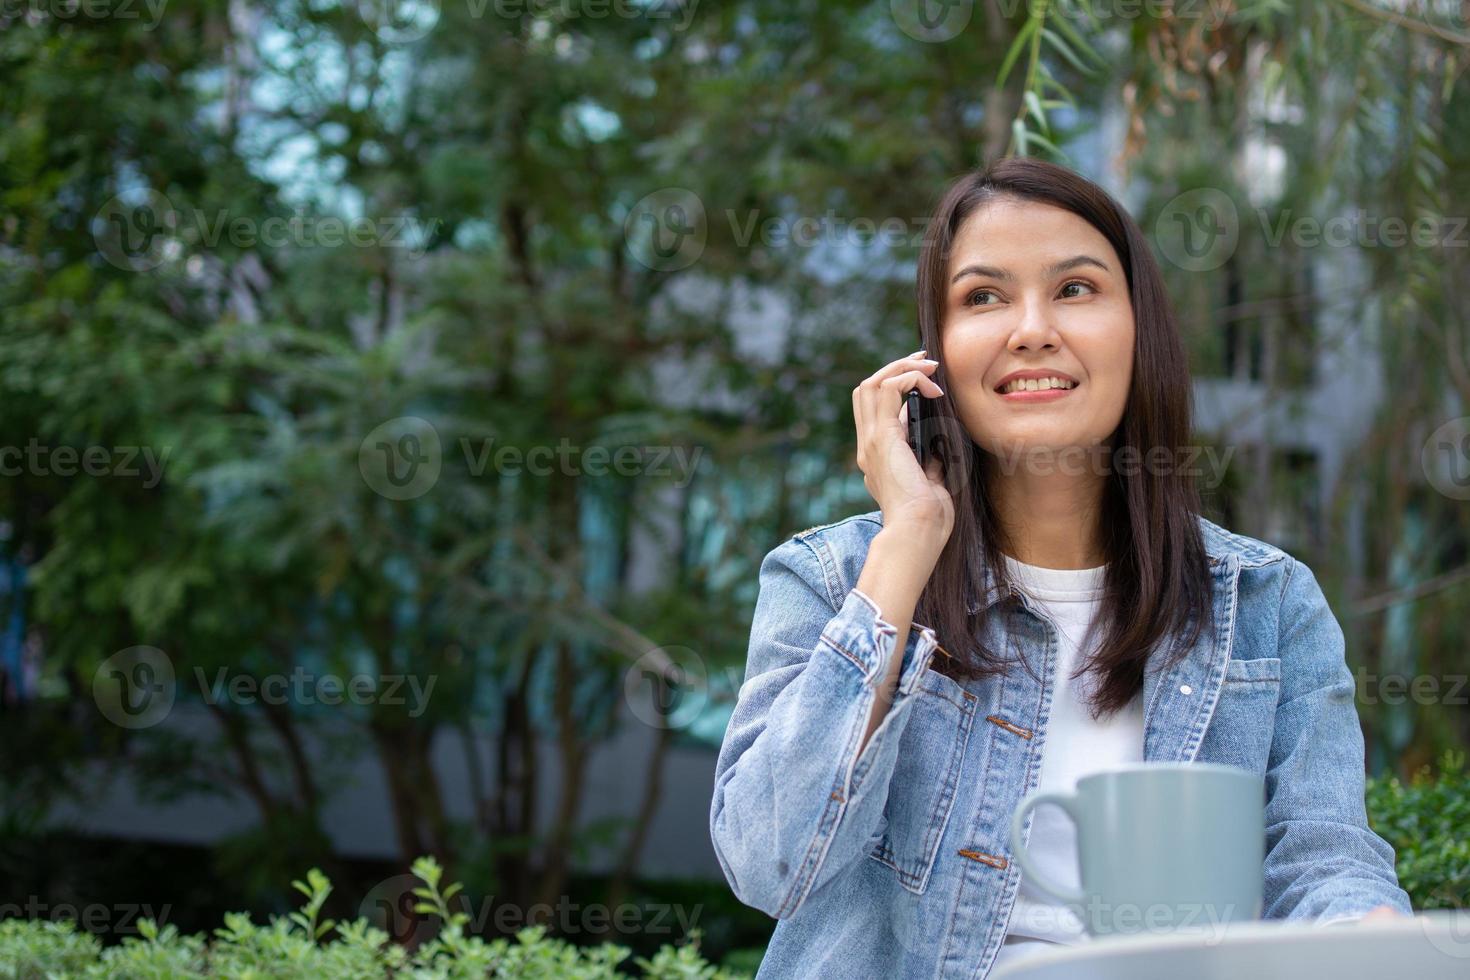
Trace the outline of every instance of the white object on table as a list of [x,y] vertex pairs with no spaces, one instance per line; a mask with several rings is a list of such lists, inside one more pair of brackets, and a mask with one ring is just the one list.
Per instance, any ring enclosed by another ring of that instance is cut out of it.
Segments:
[[1270,920],[1221,924],[1213,933],[1189,935],[1141,934],[1096,938],[1082,944],[1044,951],[994,969],[989,980],[1237,980],[1310,980],[1329,976],[1336,980],[1470,980],[1470,910],[1437,910],[1417,913],[1412,917],[1323,923]]

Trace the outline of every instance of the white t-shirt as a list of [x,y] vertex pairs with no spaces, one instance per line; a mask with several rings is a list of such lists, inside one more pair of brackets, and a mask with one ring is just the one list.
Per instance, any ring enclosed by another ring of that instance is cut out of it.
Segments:
[[[1039,603],[1045,615],[1057,625],[1059,645],[1052,704],[1043,743],[1038,792],[1073,792],[1078,778],[1100,770],[1142,761],[1143,723],[1141,698],[1137,697],[1121,712],[1094,722],[1084,699],[1096,679],[1092,672],[1075,681],[1069,676],[1079,662],[1095,652],[1098,638],[1094,637],[1085,653],[1077,648],[1100,604],[1106,566],[1077,570],[1050,569],[1019,562],[1005,555],[1008,571],[1014,581]],[[992,968],[1038,951],[1057,948],[1056,944],[1079,944],[1090,940],[1075,910],[1061,904],[1034,888],[1023,873],[1005,938]],[[1048,804],[1033,811],[1028,852],[1046,878],[1065,888],[1079,888],[1076,827],[1062,809]]]

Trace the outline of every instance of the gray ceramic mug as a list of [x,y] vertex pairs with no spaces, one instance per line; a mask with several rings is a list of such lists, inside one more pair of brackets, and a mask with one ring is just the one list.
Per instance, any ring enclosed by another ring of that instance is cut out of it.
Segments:
[[[1075,793],[1034,793],[1026,797],[1014,813],[1010,833],[1011,850],[1029,881],[1043,892],[1076,909],[1091,936],[1144,932],[1204,932],[1219,929],[1225,923],[1260,919],[1262,910],[1264,850],[1264,777],[1243,769],[1217,763],[1141,763],[1086,775],[1077,781]],[[1037,870],[1021,839],[1027,813],[1047,802],[1064,808],[1077,827],[1080,890],[1073,891],[1049,881]]]

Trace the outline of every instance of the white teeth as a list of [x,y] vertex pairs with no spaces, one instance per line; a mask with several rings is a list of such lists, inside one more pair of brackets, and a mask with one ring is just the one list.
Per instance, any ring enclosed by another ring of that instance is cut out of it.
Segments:
[[1052,388],[1070,389],[1076,386],[1076,382],[1054,377],[1050,377],[1042,379],[1016,379],[1004,386],[1003,393],[1009,393],[1023,390],[1027,391],[1044,390]]

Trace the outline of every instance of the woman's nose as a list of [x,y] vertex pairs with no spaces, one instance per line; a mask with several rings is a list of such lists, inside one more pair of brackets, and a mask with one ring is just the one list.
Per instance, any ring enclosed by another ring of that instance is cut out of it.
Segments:
[[1043,300],[1027,297],[1019,303],[1019,314],[1007,345],[1013,350],[1055,348],[1057,340],[1057,334],[1051,305]]

